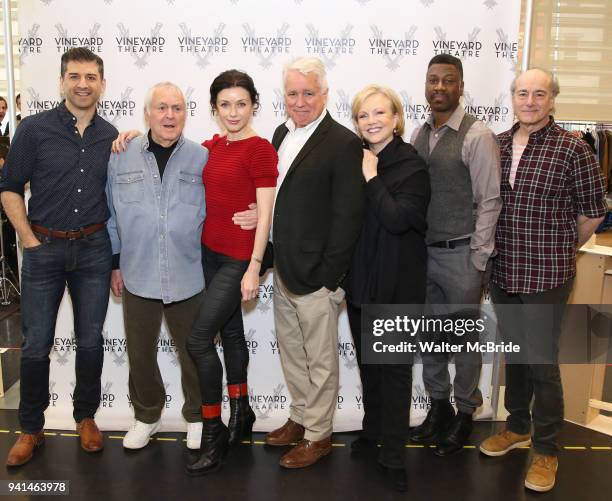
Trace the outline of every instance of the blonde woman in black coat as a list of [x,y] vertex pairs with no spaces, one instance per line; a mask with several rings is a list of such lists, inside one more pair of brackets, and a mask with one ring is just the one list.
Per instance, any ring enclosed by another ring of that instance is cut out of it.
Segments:
[[427,251],[425,244],[426,214],[430,196],[429,176],[425,162],[420,158],[412,146],[403,141],[404,123],[401,101],[395,92],[385,87],[371,85],[358,92],[352,104],[352,117],[359,135],[364,141],[362,172],[366,182],[366,212],[359,240],[354,253],[347,281],[347,303],[350,326],[357,350],[363,391],[364,412],[363,427],[360,437],[351,445],[354,454],[377,450],[376,445],[381,444],[378,461],[392,487],[400,492],[408,489],[405,467],[405,444],[408,438],[411,397],[412,367],[411,363],[391,365],[362,364],[361,343],[361,307],[365,304],[423,304],[425,300]]

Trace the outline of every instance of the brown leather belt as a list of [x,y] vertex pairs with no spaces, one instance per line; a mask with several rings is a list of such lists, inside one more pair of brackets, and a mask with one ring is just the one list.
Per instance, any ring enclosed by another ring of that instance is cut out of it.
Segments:
[[79,230],[67,231],[50,230],[42,226],[35,224],[30,224],[33,231],[48,237],[72,240],[80,239],[95,233],[105,228],[107,224],[103,223],[98,223],[83,228]]

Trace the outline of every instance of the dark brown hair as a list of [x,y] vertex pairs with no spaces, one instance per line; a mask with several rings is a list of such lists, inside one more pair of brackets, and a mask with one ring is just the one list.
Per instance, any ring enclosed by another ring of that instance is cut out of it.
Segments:
[[210,103],[213,114],[216,109],[216,105],[218,94],[223,90],[230,88],[239,87],[244,89],[249,93],[253,108],[256,111],[259,107],[259,94],[256,89],[252,78],[247,73],[233,69],[222,72],[214,79],[210,87]]
[[102,59],[87,48],[81,47],[78,47],[67,50],[61,57],[61,76],[63,77],[67,70],[67,64],[72,61],[85,62],[94,62],[97,64],[101,79],[104,80],[104,64]]

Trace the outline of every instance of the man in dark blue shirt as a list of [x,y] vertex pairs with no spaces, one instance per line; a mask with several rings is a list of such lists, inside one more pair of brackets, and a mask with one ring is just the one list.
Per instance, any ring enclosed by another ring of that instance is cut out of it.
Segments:
[[[75,47],[62,55],[60,84],[64,101],[56,108],[25,118],[16,132],[2,174],[0,186],[2,204],[24,247],[22,269],[22,330],[24,339],[22,349],[19,417],[22,433],[7,457],[7,466],[19,466],[30,460],[35,449],[43,443],[44,412],[49,403],[49,355],[53,342],[58,309],[67,284],[73,307],[76,344],[74,404],[73,413],[83,450],[95,453],[103,448],[102,436],[93,418],[100,402],[103,355],[103,339],[101,333],[107,311],[112,261],[111,246],[105,223],[109,216],[105,193],[110,146],[117,133],[114,127],[97,115],[96,104],[105,87],[102,59],[87,49]],[[29,181],[31,194],[27,215],[24,200],[24,187]]]

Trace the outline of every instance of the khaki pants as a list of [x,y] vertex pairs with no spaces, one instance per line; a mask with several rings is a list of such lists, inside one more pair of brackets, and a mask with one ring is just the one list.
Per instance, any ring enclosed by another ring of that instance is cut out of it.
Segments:
[[274,313],[276,333],[279,345],[281,362],[285,379],[292,399],[289,418],[305,427],[305,439],[316,441],[329,437],[332,432],[334,410],[337,402],[339,379],[338,338],[338,318],[340,306],[344,298],[344,291],[340,288],[331,293],[323,288],[308,295],[296,295],[288,291],[276,272],[274,276]]
[[182,410],[183,416],[187,422],[199,422],[201,418],[201,401],[197,372],[194,364],[186,349],[186,343],[203,297],[202,292],[186,300],[168,304],[164,304],[161,300],[145,298],[132,294],[124,288],[123,293],[123,305],[124,321],[130,367],[129,378],[129,392],[136,420],[150,424],[159,420],[165,403],[166,392],[157,361],[157,347],[163,314],[165,316],[170,335],[174,341],[181,370],[181,382],[185,400]]

